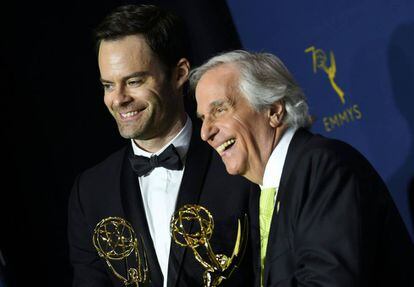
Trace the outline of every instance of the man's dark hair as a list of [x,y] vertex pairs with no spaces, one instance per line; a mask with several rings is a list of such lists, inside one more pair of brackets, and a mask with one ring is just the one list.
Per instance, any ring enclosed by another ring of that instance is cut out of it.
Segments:
[[116,40],[126,36],[135,35],[141,35],[145,38],[146,42],[151,49],[159,58],[166,68],[168,76],[172,70],[181,58],[187,58],[187,40],[185,36],[185,26],[183,20],[172,12],[153,5],[125,5],[116,9],[104,19],[96,29],[95,34],[97,42],[97,50],[102,40]]

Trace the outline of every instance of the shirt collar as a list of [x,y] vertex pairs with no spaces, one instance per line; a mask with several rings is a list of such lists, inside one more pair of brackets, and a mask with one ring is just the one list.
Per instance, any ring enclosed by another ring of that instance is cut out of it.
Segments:
[[187,114],[186,122],[184,126],[177,134],[172,140],[165,145],[158,151],[154,153],[148,152],[144,150],[137,146],[133,139],[131,139],[132,146],[134,154],[140,156],[150,157],[155,154],[158,155],[164,151],[170,144],[173,144],[179,154],[182,161],[185,162],[185,158],[188,150],[191,138],[192,132],[192,123],[190,118]]
[[286,131],[282,136],[279,142],[275,148],[272,152],[266,165],[263,178],[263,184],[259,186],[262,188],[267,188],[274,187],[278,190],[283,169],[284,164],[286,157],[289,145],[297,128],[289,127]]

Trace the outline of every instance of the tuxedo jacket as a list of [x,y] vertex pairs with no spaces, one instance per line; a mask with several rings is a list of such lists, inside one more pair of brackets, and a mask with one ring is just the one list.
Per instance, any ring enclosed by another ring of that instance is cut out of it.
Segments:
[[[92,241],[92,236],[96,224],[104,218],[116,216],[124,218],[131,223],[136,233],[142,237],[149,264],[151,282],[143,286],[163,286],[163,276],[156,255],[149,230],[137,177],[131,168],[128,156],[132,154],[132,147],[129,145],[113,154],[100,164],[80,175],[75,182],[70,196],[69,207],[68,235],[70,251],[70,258],[74,271],[74,281],[73,286],[82,287],[123,286],[120,280],[114,277],[107,267],[103,259],[99,258]],[[194,127],[188,152],[183,176],[176,206],[176,210],[186,204],[199,204],[208,209],[214,217],[214,231],[210,242],[215,252],[231,256],[237,233],[237,220],[248,213],[250,189],[251,185],[248,181],[241,177],[228,175],[222,162],[218,155],[206,144],[202,142]],[[178,246],[172,239],[168,270],[168,287],[202,286],[202,278],[204,270],[194,257],[192,251],[187,248]],[[235,270],[229,279],[224,281],[222,286],[253,286],[253,277],[252,242],[250,238],[240,267]],[[125,268],[118,273],[125,274]]]
[[[276,204],[279,208],[274,209],[269,237],[264,272],[264,286],[280,287],[295,286],[341,286],[345,287],[362,286],[413,286],[414,262],[413,245],[403,222],[384,183],[374,169],[362,155],[345,143],[315,135],[303,129],[299,129],[295,134],[290,144],[282,173]],[[259,191],[252,200],[253,228],[258,228],[258,212]],[[260,240],[255,240],[256,248],[260,244]],[[256,286],[260,284],[257,279]]]

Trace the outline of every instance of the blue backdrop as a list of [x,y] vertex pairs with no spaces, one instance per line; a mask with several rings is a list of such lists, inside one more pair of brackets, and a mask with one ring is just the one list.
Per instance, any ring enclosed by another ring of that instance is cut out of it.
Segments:
[[413,227],[410,217],[408,199],[408,185],[414,174],[414,1],[409,0],[389,1],[382,0],[290,1],[251,1],[227,0],[244,48],[248,50],[270,52],[278,55],[294,75],[304,90],[311,108],[311,113],[317,118],[312,131],[331,137],[341,139],[351,144],[363,153],[377,170],[386,182],[413,238]]

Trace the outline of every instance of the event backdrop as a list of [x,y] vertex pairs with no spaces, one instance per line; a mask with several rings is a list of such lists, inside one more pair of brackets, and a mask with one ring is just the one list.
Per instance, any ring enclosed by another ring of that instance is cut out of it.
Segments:
[[253,51],[270,52],[279,56],[293,74],[307,95],[312,115],[317,118],[312,131],[331,137],[344,140],[360,150],[370,161],[386,182],[405,222],[412,236],[413,227],[410,217],[408,199],[408,186],[414,175],[414,18],[414,1],[359,0],[313,1],[250,1],[228,0],[228,4],[244,48]]

